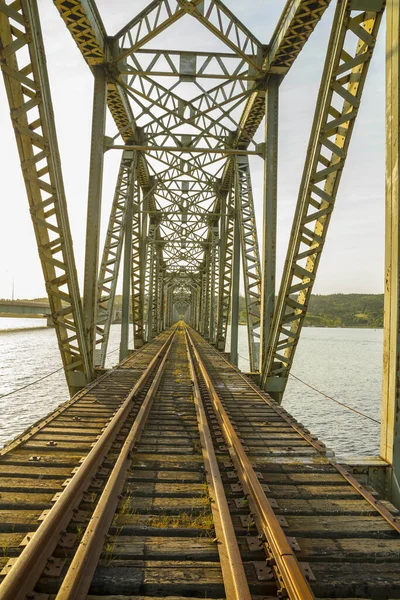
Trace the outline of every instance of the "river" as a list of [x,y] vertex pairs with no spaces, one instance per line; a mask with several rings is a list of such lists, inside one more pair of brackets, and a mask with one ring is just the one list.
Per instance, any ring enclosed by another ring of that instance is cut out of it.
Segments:
[[[383,330],[361,329],[319,328],[303,328],[293,367],[293,374],[314,387],[338,400],[379,420],[380,410]],[[292,414],[339,455],[368,454],[377,454],[379,449],[379,425],[347,410],[290,377],[283,404]],[[43,319],[14,319],[0,318],[0,396],[22,387],[60,368],[61,364],[54,330],[46,327]],[[69,397],[62,370],[40,382],[16,393],[2,398],[2,419],[0,423],[0,445],[52,410]],[[117,363],[120,326],[114,324],[111,329],[107,367]],[[247,335],[245,326],[239,326],[239,367],[244,370],[248,369],[247,350]]]

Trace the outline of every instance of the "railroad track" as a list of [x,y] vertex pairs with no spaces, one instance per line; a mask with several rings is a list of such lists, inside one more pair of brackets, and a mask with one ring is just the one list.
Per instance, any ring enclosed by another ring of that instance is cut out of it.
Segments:
[[168,598],[176,600],[193,597],[238,600],[263,600],[280,596],[292,599],[333,598],[400,598],[400,527],[392,506],[380,502],[333,461],[324,446],[189,328],[181,325],[165,333],[7,446],[0,455],[0,537],[4,554],[0,600],[134,599]]

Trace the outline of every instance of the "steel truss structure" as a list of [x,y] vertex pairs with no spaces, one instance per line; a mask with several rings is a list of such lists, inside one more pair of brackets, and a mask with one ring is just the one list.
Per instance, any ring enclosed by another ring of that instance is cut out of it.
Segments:
[[271,392],[280,397],[285,388],[307,309],[327,233],[350,143],[366,78],[382,16],[384,2],[374,2],[377,10],[360,12],[361,3],[348,1],[337,3],[311,134],[290,240],[282,282],[272,324],[262,375],[262,384]]
[[[259,375],[261,386],[281,402],[292,364],[316,276],[385,6],[384,0],[332,0],[335,10],[283,275],[276,301],[275,277],[279,87],[328,7],[330,0],[288,0],[269,43],[260,42],[221,0],[153,0],[112,38],[107,33],[94,0],[53,0],[56,7],[94,76],[94,87],[84,290],[82,304],[71,240],[37,0],[0,0],[0,59],[37,242],[53,318],[68,384],[72,393],[94,378],[105,362],[121,261],[123,266],[121,357],[128,355],[129,323],[132,319],[134,347],[139,348],[179,318],[184,318],[223,353],[230,324],[230,361],[238,363],[239,293],[244,295],[251,372]],[[388,236],[392,241],[387,256],[385,354],[384,421],[382,454],[391,464],[400,463],[400,441],[388,422],[398,422],[398,384],[393,374],[398,367],[398,264],[398,179],[388,186]],[[98,249],[104,153],[122,151],[122,155],[103,253]],[[398,0],[389,0],[388,71],[389,96],[398,107],[398,47],[399,17]],[[213,41],[203,50],[159,48],[159,36],[170,31],[170,40],[190,26],[201,27]],[[251,177],[250,158],[264,163],[263,222],[257,227]],[[398,168],[398,114],[391,105],[388,109],[389,169],[395,178]],[[106,107],[114,120],[115,131],[106,136]],[[264,137],[260,144],[259,129],[264,121]],[[262,248],[257,241],[262,232]]]

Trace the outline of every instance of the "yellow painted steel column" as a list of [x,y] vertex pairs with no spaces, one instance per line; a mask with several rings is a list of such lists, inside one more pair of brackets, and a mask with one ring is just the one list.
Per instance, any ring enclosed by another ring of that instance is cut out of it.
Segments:
[[94,86],[91,145],[89,181],[87,215],[86,238],[85,267],[83,304],[85,325],[88,342],[88,349],[90,358],[93,364],[95,344],[97,283],[98,277],[101,210],[104,151],[104,143],[106,112],[107,88],[107,80],[104,67],[100,65],[93,68],[94,76]]
[[399,209],[399,61],[400,17],[399,0],[387,0],[386,91],[386,209],[385,232],[385,275],[383,388],[381,427],[381,456],[392,465],[389,486],[389,497],[396,506],[400,508],[400,426],[399,422],[400,414],[400,330],[399,285],[400,270],[399,253],[400,216]]
[[275,306],[276,266],[276,234],[277,212],[277,187],[278,165],[278,117],[279,95],[279,76],[271,76],[269,80],[266,97],[265,150],[264,185],[263,235],[262,258],[261,314],[259,369],[262,373],[262,367],[265,363]]

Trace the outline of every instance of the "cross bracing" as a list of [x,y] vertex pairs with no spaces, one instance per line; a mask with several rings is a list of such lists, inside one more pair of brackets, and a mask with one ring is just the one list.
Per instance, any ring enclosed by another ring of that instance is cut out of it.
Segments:
[[[84,299],[78,288],[51,105],[51,100],[36,0],[0,0],[1,65],[6,85],[43,268],[64,365],[71,391],[95,377],[95,367],[104,366],[119,270],[123,271],[123,311],[121,358],[128,352],[127,329],[132,317],[134,346],[138,349],[181,314],[221,351],[225,351],[228,327],[231,321],[232,361],[237,360],[238,294],[244,294],[251,371],[260,373],[263,386],[280,399],[288,377],[328,229],[384,7],[383,0],[337,0],[328,49],[280,293],[275,307],[276,188],[279,88],[330,3],[329,0],[288,0],[270,40],[259,40],[221,0],[153,0],[136,16],[126,4],[127,23],[115,36],[109,36],[94,0],[57,0],[53,1],[94,77],[92,136],[89,184]],[[104,248],[99,247],[103,161],[105,152],[122,153]],[[263,224],[256,221],[250,157],[264,164],[265,178]],[[194,24],[212,40],[205,49],[178,49],[173,45],[180,25],[189,31]],[[106,131],[106,105],[117,127],[113,133]],[[266,123],[263,143],[261,128]]]

